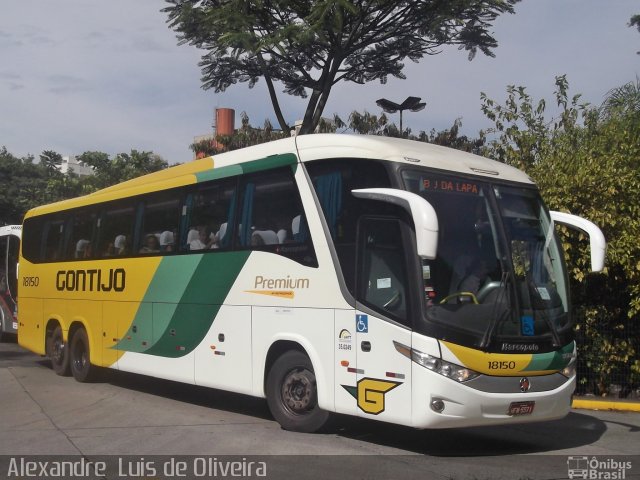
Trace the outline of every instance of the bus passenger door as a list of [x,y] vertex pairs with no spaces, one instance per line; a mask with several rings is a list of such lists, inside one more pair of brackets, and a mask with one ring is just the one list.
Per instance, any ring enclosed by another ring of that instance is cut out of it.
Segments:
[[360,416],[408,425],[411,420],[411,359],[401,352],[411,347],[411,329],[407,327],[410,308],[406,253],[403,244],[401,222],[395,218],[373,217],[362,217],[359,224],[357,245],[356,292],[358,307],[355,312],[354,327],[356,333],[357,369],[357,384],[353,394],[356,398]]
[[[8,240],[12,237],[8,236],[0,236],[0,338],[4,332],[16,333],[17,328],[17,324],[14,316],[15,312],[15,305],[11,296],[10,283],[11,274],[10,269],[10,265],[8,249]],[[15,268],[13,273],[15,276]]]
[[13,318],[12,327],[15,332],[17,329],[16,308],[18,297],[18,287],[17,274],[18,262],[20,245],[20,241],[19,237],[12,235],[8,235],[8,245],[6,271],[7,277],[7,297],[9,306],[12,307]]

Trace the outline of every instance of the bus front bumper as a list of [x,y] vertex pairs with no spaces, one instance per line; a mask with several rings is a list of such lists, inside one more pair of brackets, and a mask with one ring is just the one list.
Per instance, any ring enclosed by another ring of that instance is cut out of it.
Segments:
[[[512,424],[544,421],[558,419],[567,415],[570,409],[572,396],[575,389],[575,376],[565,381],[555,388],[543,391],[537,391],[533,388],[526,392],[500,393],[489,390],[493,379],[498,391],[508,380],[519,384],[521,377],[484,377],[485,388],[481,390],[445,377],[414,363],[412,367],[413,391],[413,400],[412,425],[417,428],[450,428]],[[549,381],[541,377],[533,376],[528,378],[531,385]]]

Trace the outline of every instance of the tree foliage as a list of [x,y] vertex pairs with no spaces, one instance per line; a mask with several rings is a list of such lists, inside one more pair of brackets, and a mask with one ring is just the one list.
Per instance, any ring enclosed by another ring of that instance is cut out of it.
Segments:
[[44,193],[46,186],[46,170],[33,162],[33,157],[18,158],[7,151],[6,147],[1,147],[0,152],[0,225],[21,223],[24,212],[33,206],[44,203]]
[[140,152],[134,149],[128,154],[118,154],[111,160],[108,154],[101,152],[86,152],[77,158],[94,168],[95,175],[79,176],[72,173],[62,174],[59,169],[62,157],[59,153],[49,150],[42,152],[39,163],[35,163],[33,157],[18,158],[6,150],[3,146],[0,150],[0,225],[11,224],[20,224],[26,211],[37,206],[90,193],[101,188],[167,167],[167,162],[151,152]]
[[[332,118],[322,118],[314,133],[331,133],[352,131],[357,134],[384,136],[402,138],[445,146],[480,155],[484,150],[486,139],[484,132],[480,131],[479,136],[475,138],[460,134],[462,123],[460,118],[456,119],[450,128],[439,131],[433,129],[429,132],[421,131],[415,136],[409,128],[405,128],[402,133],[395,123],[389,121],[388,117],[382,112],[379,117],[366,111],[362,112],[353,111],[345,122],[340,116],[336,115]],[[196,159],[224,151],[228,151],[268,142],[289,136],[278,130],[274,130],[269,121],[265,120],[263,128],[256,128],[251,126],[248,115],[242,111],[242,127],[235,131],[233,135],[216,137],[216,141],[208,139],[189,145],[196,155]]]
[[[525,170],[536,182],[550,208],[580,215],[596,223],[603,231],[608,243],[605,274],[588,276],[589,258],[585,238],[563,228],[561,232],[570,269],[581,360],[580,381],[582,390],[606,394],[613,374],[624,374],[627,380],[623,389],[640,380],[639,342],[640,332],[640,208],[640,112],[623,101],[624,108],[620,108],[619,100],[611,98],[619,92],[614,88],[600,110],[579,102],[579,95],[569,97],[566,77],[556,77],[556,104],[560,112],[556,118],[545,118],[545,101],[533,101],[523,87],[508,87],[506,103],[499,104],[483,95],[483,111],[494,123],[493,131],[498,137],[488,144],[489,155]],[[628,93],[634,89],[621,88]],[[589,386],[587,379],[594,379]]]
[[383,0],[166,0],[169,5],[163,11],[168,14],[168,25],[177,32],[180,45],[188,43],[206,51],[201,60],[203,88],[219,92],[238,82],[247,82],[251,88],[262,78],[266,83],[274,110],[281,129],[286,132],[291,128],[283,117],[274,82],[281,82],[286,94],[308,98],[300,134],[312,133],[318,124],[333,86],[342,81],[354,82],[360,84],[376,80],[385,83],[389,76],[405,79],[403,72],[405,58],[416,62],[425,56],[438,54],[442,45],[457,45],[468,52],[470,60],[479,51],[492,57],[497,43],[490,30],[493,22],[500,14],[513,12],[513,5],[519,0],[459,0],[455,1]]
[[609,119],[615,117],[640,115],[640,78],[636,77],[636,81],[628,83],[610,90],[607,94],[605,100],[601,106],[599,112],[603,119]]
[[149,151],[140,151],[133,149],[128,153],[120,153],[111,158],[105,152],[88,151],[77,157],[77,160],[86,164],[92,167],[94,171],[93,175],[86,177],[85,182],[87,193],[103,188],[150,173],[166,168],[168,165],[166,161],[159,156]]
[[[634,14],[630,19],[629,23],[629,27],[635,27],[640,33],[640,14]],[[640,51],[636,53],[640,55]]]
[[246,147],[257,144],[263,143],[291,136],[288,130],[283,131],[275,130],[269,120],[265,120],[262,128],[256,128],[251,126],[248,115],[244,111],[241,114],[241,127],[235,131],[233,135],[224,135],[216,137],[224,152]]
[[62,163],[63,159],[62,155],[54,151],[49,150],[45,150],[39,155],[40,160],[40,164],[44,166],[48,171],[53,172],[59,169]]
[[346,124],[336,117],[339,128],[343,126],[352,131],[359,134],[389,136],[435,144],[477,154],[482,153],[486,140],[484,132],[479,132],[479,136],[474,138],[459,134],[463,123],[460,118],[456,119],[450,128],[439,131],[433,129],[429,132],[421,131],[417,134],[413,134],[411,128],[404,128],[402,133],[396,124],[389,121],[387,116],[383,113],[379,116],[371,114],[366,111],[362,113],[353,111],[350,115]]

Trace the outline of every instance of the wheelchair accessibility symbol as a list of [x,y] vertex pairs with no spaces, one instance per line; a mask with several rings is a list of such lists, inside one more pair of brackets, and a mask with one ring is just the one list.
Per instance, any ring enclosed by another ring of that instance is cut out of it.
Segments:
[[357,314],[356,317],[356,331],[359,333],[368,333],[368,316],[363,314]]

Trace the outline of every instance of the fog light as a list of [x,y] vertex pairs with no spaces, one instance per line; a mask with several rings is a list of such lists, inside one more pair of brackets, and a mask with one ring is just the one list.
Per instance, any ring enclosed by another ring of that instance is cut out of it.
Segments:
[[444,410],[445,406],[444,402],[440,399],[434,399],[436,400],[432,400],[430,405],[432,410],[436,412],[436,413],[440,413]]

